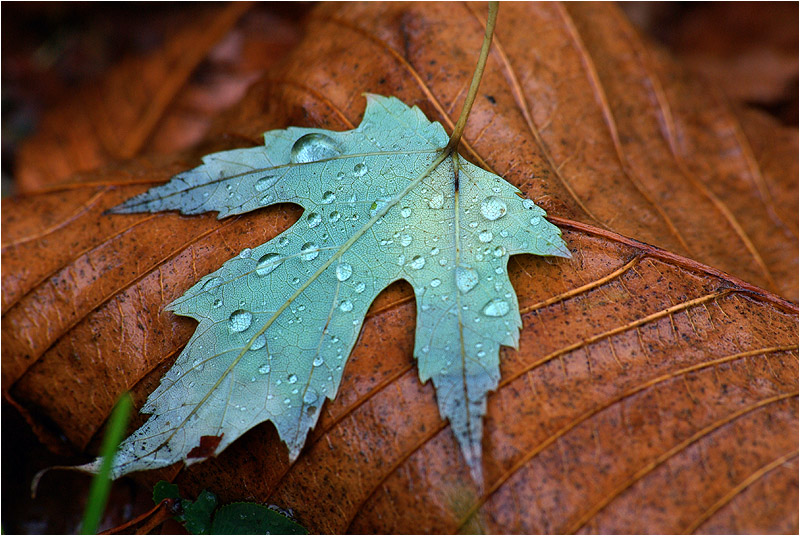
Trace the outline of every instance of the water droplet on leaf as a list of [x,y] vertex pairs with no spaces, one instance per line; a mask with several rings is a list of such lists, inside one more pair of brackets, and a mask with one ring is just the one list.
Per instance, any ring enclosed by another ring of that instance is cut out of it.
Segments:
[[213,277],[204,283],[201,290],[206,291],[215,290],[218,286],[222,284],[223,280],[219,277]]
[[509,303],[502,299],[497,298],[491,300],[483,307],[482,311],[484,315],[491,317],[501,317],[505,315],[510,311]]
[[232,313],[229,318],[229,327],[232,332],[242,332],[250,327],[252,320],[252,315],[250,312],[240,309]]
[[507,212],[507,206],[503,200],[494,196],[490,196],[483,200],[480,207],[481,213],[487,220],[494,221],[504,216]]
[[260,276],[266,276],[277,268],[283,261],[283,259],[280,254],[272,252],[264,255],[259,259],[256,269],[256,273]]
[[342,263],[337,266],[336,271],[336,276],[338,280],[343,282],[350,278],[352,274],[353,270],[351,265],[347,263]]
[[428,201],[428,206],[432,209],[439,209],[443,207],[444,203],[444,194],[441,192],[436,192]]
[[322,204],[329,204],[333,203],[336,197],[334,192],[330,191],[326,191],[323,195],[321,200]]
[[479,277],[477,271],[471,268],[457,265],[455,273],[455,279],[457,288],[463,293],[467,293],[473,289],[479,282]]
[[423,268],[425,264],[425,258],[419,255],[413,257],[411,261],[410,260],[409,265],[412,269],[419,270]]
[[341,154],[337,148],[335,140],[329,136],[319,133],[311,133],[300,137],[292,146],[290,154],[290,161],[293,163],[310,163],[335,157]]
[[315,243],[311,242],[307,242],[302,246],[300,251],[302,259],[308,261],[313,260],[318,257],[319,251]]
[[309,228],[314,228],[318,226],[322,221],[322,217],[317,213],[312,213],[308,215],[307,220]]
[[264,191],[274,185],[277,180],[276,176],[266,176],[259,179],[255,184],[255,189],[260,192]]
[[303,399],[304,403],[308,404],[312,404],[318,399],[318,395],[316,391],[310,388],[309,387],[303,397]]
[[353,303],[349,300],[345,300],[340,303],[339,308],[341,311],[345,312],[349,312],[353,310]]
[[250,350],[254,350],[252,351],[258,350],[262,348],[266,345],[266,338],[264,334],[260,334],[262,335],[257,336],[250,347]]

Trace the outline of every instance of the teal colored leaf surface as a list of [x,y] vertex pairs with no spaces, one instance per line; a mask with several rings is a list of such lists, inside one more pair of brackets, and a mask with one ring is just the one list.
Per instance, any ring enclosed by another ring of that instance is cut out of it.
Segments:
[[557,228],[544,219],[545,213],[509,183],[444,150],[449,140],[442,126],[394,98],[368,95],[365,115],[358,128],[343,133],[302,127],[266,132],[264,146],[206,155],[202,165],[111,210],[116,213],[178,210],[187,215],[216,210],[221,218],[284,202],[300,204],[306,211],[290,229],[263,245],[247,249],[204,278],[168,307],[177,314],[194,318],[200,322],[193,337],[141,410],[153,416],[121,445],[114,475],[165,466],[183,460],[188,464],[220,452],[250,428],[266,420],[273,422],[295,461],[325,402],[336,395],[347,359],[357,339],[366,311],[379,292],[396,280],[407,280],[414,289],[417,307],[416,356],[421,382],[434,382],[440,414],[449,421],[474,479],[481,483],[481,441],[487,394],[498,385],[500,345],[516,347],[521,323],[516,296],[506,273],[510,254],[570,256]]

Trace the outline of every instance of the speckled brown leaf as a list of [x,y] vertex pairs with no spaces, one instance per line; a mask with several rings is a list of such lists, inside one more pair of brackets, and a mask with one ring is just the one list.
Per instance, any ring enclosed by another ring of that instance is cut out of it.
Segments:
[[[327,405],[298,462],[290,467],[275,431],[268,425],[252,430],[219,457],[182,471],[177,468],[141,478],[175,477],[186,490],[215,489],[224,500],[253,499],[292,507],[311,532],[761,532],[797,532],[798,330],[796,305],[797,285],[796,131],[775,131],[775,145],[762,142],[768,126],[759,118],[742,123],[718,96],[642,41],[613,5],[502,4],[494,50],[466,134],[465,155],[503,176],[549,210],[574,254],[569,262],[517,256],[508,265],[524,319],[519,350],[501,353],[501,386],[489,399],[484,444],[486,489],[476,490],[447,426],[438,416],[432,386],[419,384],[413,366],[414,302],[408,285],[393,285],[373,303],[336,400]],[[164,306],[231,256],[277,235],[300,215],[293,206],[281,206],[218,222],[212,216],[188,217],[172,214],[103,216],[102,211],[198,162],[185,156],[142,159],[72,178],[71,186],[3,203],[3,389],[36,423],[81,450],[92,448],[116,396],[130,387],[140,405],[195,328],[191,321],[163,312]],[[211,138],[231,149],[269,129],[292,125],[350,129],[363,112],[362,91],[395,95],[449,127],[458,113],[482,34],[483,6],[468,4],[374,4],[321,5],[313,11],[305,40],[212,129]]]

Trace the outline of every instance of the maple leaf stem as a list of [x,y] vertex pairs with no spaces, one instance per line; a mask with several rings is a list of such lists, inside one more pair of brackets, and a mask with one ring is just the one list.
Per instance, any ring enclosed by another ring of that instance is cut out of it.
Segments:
[[457,151],[465,126],[476,96],[484,71],[493,36],[499,5],[498,1],[490,1],[489,6],[488,15],[485,33],[479,57],[467,95],[459,117],[445,149],[448,154]]

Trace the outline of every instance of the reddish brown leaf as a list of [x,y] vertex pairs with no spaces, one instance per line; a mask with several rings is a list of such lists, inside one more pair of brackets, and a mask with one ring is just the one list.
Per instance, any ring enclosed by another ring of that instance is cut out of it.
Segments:
[[212,456],[225,434],[218,436],[201,436],[199,445],[190,450],[186,457],[190,458],[207,458]]
[[[520,350],[503,352],[501,386],[489,399],[484,445],[486,489],[476,490],[446,423],[439,419],[431,385],[420,385],[412,359],[415,304],[406,284],[393,285],[374,302],[335,401],[328,404],[300,459],[290,468],[284,449],[270,425],[257,427],[218,457],[172,474],[189,495],[205,486],[224,500],[255,499],[292,507],[311,532],[714,532],[797,532],[797,306],[772,292],[797,299],[796,155],[776,144],[750,145],[748,136],[766,131],[760,118],[742,124],[718,96],[643,42],[613,5],[504,4],[481,93],[467,128],[464,154],[501,174],[554,214],[575,257],[569,262],[515,256],[509,266],[523,316]],[[194,163],[175,158],[134,161],[74,178],[70,186],[3,204],[3,387],[17,403],[51,424],[79,449],[91,449],[118,394],[130,388],[140,405],[195,328],[191,321],[164,312],[163,307],[233,254],[276,236],[300,215],[294,207],[280,206],[218,222],[211,215],[191,218],[171,214],[104,216],[103,210]],[[291,125],[349,128],[363,112],[362,91],[396,95],[451,127],[461,105],[482,33],[483,9],[473,4],[321,4],[312,14],[305,40],[215,126],[210,136],[233,148],[269,129]],[[781,131],[775,139],[796,147],[796,132]]]

